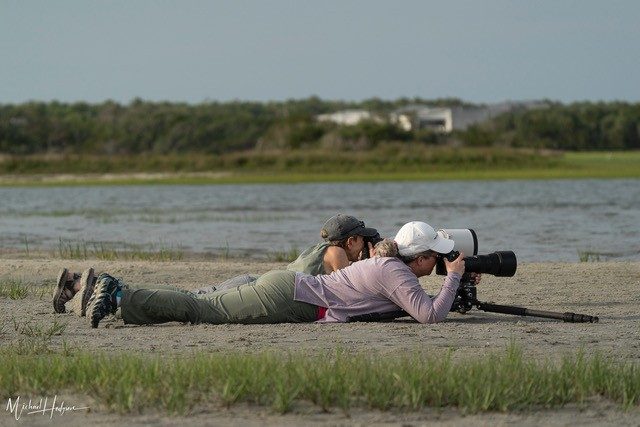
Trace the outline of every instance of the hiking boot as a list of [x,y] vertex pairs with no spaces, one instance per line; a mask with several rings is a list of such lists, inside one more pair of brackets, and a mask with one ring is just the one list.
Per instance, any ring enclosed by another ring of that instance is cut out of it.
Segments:
[[76,293],[74,289],[74,282],[81,276],[76,273],[70,273],[67,268],[62,268],[59,272],[57,278],[57,286],[54,290],[53,295],[53,308],[56,313],[66,313],[65,303],[72,299]]
[[83,318],[86,314],[86,310],[89,299],[93,293],[97,279],[93,268],[89,268],[83,272],[80,278],[80,289],[72,300],[71,303],[72,310],[75,314]]
[[115,314],[117,307],[116,295],[122,288],[119,280],[103,272],[98,278],[94,291],[89,300],[86,311],[86,315],[90,320],[92,328],[97,328],[100,321],[109,314]]

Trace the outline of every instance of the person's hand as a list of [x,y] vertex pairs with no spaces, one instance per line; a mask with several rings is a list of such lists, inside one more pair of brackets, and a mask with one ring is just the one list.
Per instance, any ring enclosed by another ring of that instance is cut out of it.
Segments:
[[372,242],[365,242],[365,246],[366,244],[368,246],[363,248],[358,255],[358,259],[356,260],[360,261],[366,259],[365,254],[368,253],[368,258],[373,258],[375,255],[375,247],[370,243]]
[[376,253],[375,248],[370,241],[365,243],[368,245],[368,246],[370,258],[372,258],[374,257]]
[[469,273],[469,277],[472,284],[476,286],[479,285],[479,284],[481,280],[481,273]]
[[459,256],[453,261],[449,261],[445,258],[443,258],[448,273],[455,272],[463,276],[465,269],[464,253],[460,252]]

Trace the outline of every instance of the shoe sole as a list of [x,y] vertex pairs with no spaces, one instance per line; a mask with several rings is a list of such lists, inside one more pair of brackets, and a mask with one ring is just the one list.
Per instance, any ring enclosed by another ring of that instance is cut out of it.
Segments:
[[93,268],[89,268],[83,272],[80,280],[81,288],[71,301],[73,310],[80,318],[86,316],[87,305],[95,287],[95,273]]
[[97,328],[101,320],[108,315],[108,313],[103,316],[102,317],[100,312],[97,308],[100,306],[99,301],[103,298],[110,298],[110,295],[106,291],[107,281],[103,279],[98,281],[96,285],[87,309],[87,317],[89,318],[90,322],[92,328]]
[[59,308],[59,301],[65,286],[68,275],[68,268],[63,268],[58,272],[57,283],[57,287],[54,291],[53,298],[53,308],[56,313],[65,313],[66,310],[64,304]]

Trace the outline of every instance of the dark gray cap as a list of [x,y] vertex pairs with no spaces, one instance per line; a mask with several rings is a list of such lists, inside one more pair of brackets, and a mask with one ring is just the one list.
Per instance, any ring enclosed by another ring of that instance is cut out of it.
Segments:
[[326,221],[321,230],[321,235],[325,241],[333,241],[342,240],[352,236],[357,236],[372,237],[379,233],[375,228],[367,228],[364,223],[364,222],[352,216],[341,214],[337,214]]

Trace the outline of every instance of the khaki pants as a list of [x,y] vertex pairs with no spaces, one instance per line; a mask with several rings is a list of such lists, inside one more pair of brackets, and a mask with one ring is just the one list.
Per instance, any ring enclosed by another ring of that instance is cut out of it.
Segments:
[[174,321],[180,322],[221,324],[226,323],[258,324],[262,323],[309,322],[316,321],[317,307],[303,302],[293,301],[295,273],[288,271],[271,271],[259,277],[254,286],[244,286],[206,294],[199,297],[192,293],[184,291],[163,289],[124,289],[120,307],[123,321],[130,324],[153,324]]

